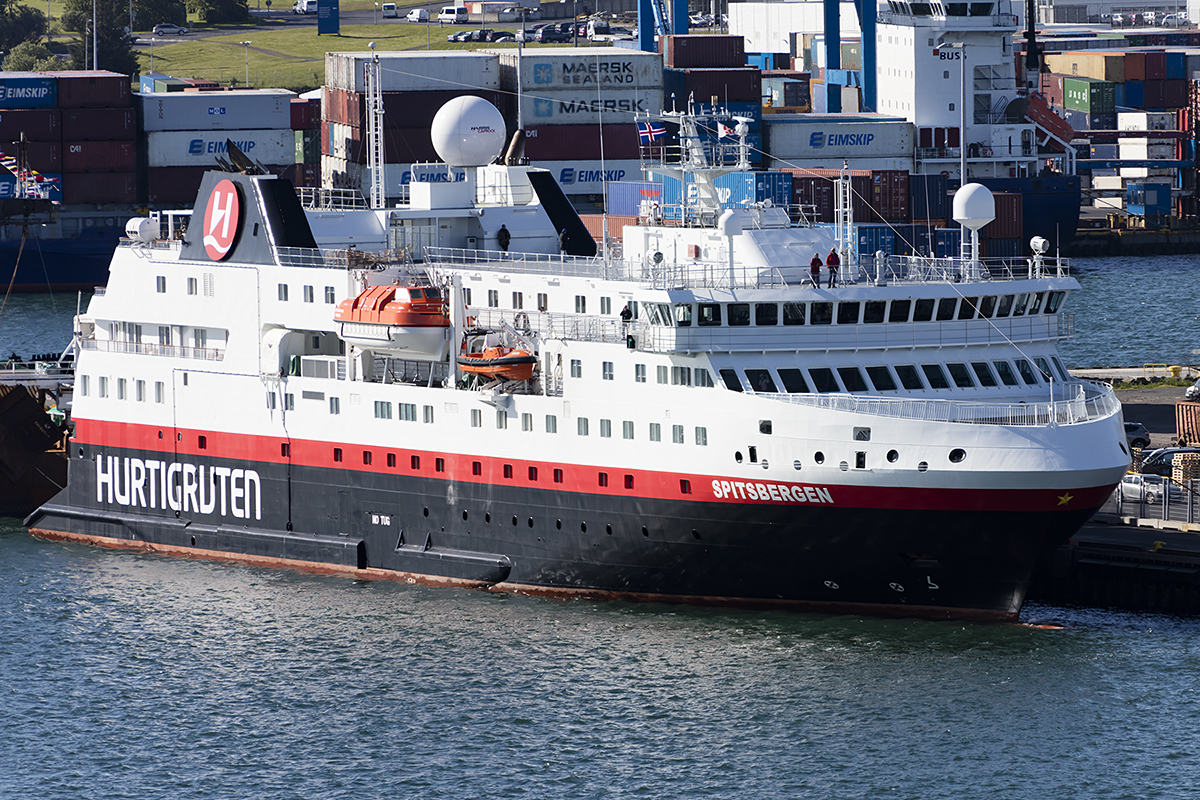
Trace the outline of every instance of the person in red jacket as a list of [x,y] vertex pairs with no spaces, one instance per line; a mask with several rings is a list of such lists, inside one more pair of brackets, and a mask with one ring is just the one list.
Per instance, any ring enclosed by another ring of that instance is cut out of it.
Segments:
[[814,254],[812,261],[810,263],[810,275],[812,284],[814,288],[819,288],[820,284],[820,274],[823,263],[819,254]]
[[835,288],[837,281],[837,273],[840,263],[840,259],[835,249],[831,249],[826,259],[826,265],[829,270],[828,288]]

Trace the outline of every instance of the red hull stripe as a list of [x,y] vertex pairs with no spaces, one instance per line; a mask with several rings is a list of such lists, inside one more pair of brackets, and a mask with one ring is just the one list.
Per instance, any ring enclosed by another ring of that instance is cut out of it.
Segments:
[[[567,492],[695,501],[799,505],[844,508],[949,511],[1063,511],[1100,507],[1110,494],[1114,485],[1073,489],[985,490],[969,489],[866,486],[749,480],[735,477],[559,463],[522,459],[356,445],[184,429],[174,429],[76,418],[75,442],[97,447],[112,447],[160,453],[164,460],[207,457],[253,462],[392,474],[420,474],[424,477],[502,486],[537,486]],[[342,461],[335,461],[335,450],[341,450]]]

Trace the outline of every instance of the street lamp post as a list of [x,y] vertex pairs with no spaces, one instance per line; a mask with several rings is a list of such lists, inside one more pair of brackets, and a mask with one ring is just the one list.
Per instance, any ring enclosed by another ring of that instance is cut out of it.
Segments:
[[239,43],[245,47],[246,59],[246,87],[249,88],[250,78],[248,56],[248,50],[251,43],[250,41],[243,41]]
[[152,37],[150,41],[151,47],[151,73],[154,74],[154,45],[156,41],[156,38]]

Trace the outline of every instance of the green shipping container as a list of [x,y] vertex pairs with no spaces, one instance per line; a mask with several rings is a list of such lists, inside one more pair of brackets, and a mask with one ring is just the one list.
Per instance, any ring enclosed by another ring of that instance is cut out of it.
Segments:
[[181,92],[191,88],[189,84],[181,80],[172,78],[154,79],[154,92]]
[[1111,113],[1115,111],[1115,85],[1110,82],[1082,77],[1063,77],[1063,103],[1066,108],[1085,112],[1090,114],[1099,113]]
[[320,163],[320,130],[307,130],[305,131],[294,131],[295,139],[295,163]]

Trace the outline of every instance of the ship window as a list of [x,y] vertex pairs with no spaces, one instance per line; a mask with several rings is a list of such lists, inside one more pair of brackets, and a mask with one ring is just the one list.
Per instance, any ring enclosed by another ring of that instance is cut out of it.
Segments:
[[603,487],[608,487],[608,474],[605,472],[598,472],[598,486]]
[[896,365],[894,369],[901,382],[902,386],[907,390],[920,390],[925,388],[921,380],[918,372],[914,366],[905,364],[906,365]]
[[698,303],[697,320],[697,325],[702,326],[719,326],[721,323],[721,305],[717,303]]
[[975,388],[975,385],[968,370],[966,365],[962,363],[948,363],[947,368],[956,387],[961,388]]
[[557,434],[557,420],[556,415],[546,415],[545,422],[545,429],[547,433],[553,434]]
[[892,377],[890,372],[886,366],[870,366],[866,368],[867,374],[871,381],[877,391],[894,391],[897,387]]
[[525,432],[531,432],[533,428],[532,414],[528,413],[521,413],[522,431]]
[[435,459],[435,471],[440,473],[445,471],[445,459],[440,457]]
[[198,282],[196,278],[192,277],[187,277],[187,295],[194,295],[198,294]]
[[1048,383],[1052,381],[1052,377],[1049,364],[1044,357],[1035,357],[1034,362],[1041,374],[1043,381]]
[[1009,316],[1013,305],[1014,295],[1006,295],[1001,297],[998,307],[997,317],[1005,317]]
[[945,321],[953,319],[956,304],[959,300],[956,298],[944,298],[939,301],[936,319],[939,321]]
[[614,362],[602,362],[602,379],[610,381],[614,379]]
[[1018,386],[1018,381],[1008,361],[995,361],[994,364],[996,366],[997,372],[1002,382],[1007,386]]
[[936,389],[944,389],[949,388],[949,384],[943,371],[940,364],[922,364],[921,367],[931,388]]
[[1039,313],[1040,308],[1044,293],[1039,292],[1032,295],[1031,301],[1028,310],[1028,314],[1033,315]]
[[774,303],[757,303],[755,306],[755,326],[773,326],[778,324],[778,305]]
[[888,321],[892,323],[901,323],[908,322],[910,312],[912,304],[911,300],[892,300],[888,317]]
[[611,438],[612,431],[611,420],[602,418],[600,421],[600,438]]
[[841,391],[831,369],[827,368],[811,368],[809,371],[813,385],[817,392],[823,393],[836,392]]
[[738,392],[742,392],[743,388],[736,371],[732,369],[720,369],[719,373],[727,389]]
[[324,289],[325,304],[334,304],[336,301],[336,296],[334,287],[330,286],[326,286]]
[[707,431],[706,427],[695,427],[695,444],[698,446],[707,446]]
[[512,309],[523,309],[523,292],[512,292]]
[[663,365],[658,365],[656,368],[656,380],[658,384],[668,384],[668,375],[669,371],[667,366]]
[[553,471],[553,481],[556,483],[564,483],[564,474],[562,468],[555,468]]
[[635,364],[635,382],[646,383],[646,366],[643,364]]
[[507,429],[508,417],[507,411],[503,409],[498,409],[496,412],[496,428],[499,430]]
[[269,391],[267,394],[267,407],[273,411],[277,406],[277,400],[276,396],[274,392]]
[[537,466],[529,466],[527,470],[528,478],[529,481],[536,482],[538,479],[538,470]]
[[308,303],[315,303],[315,296],[314,287],[310,285],[303,285],[303,302]]
[[989,16],[992,14],[993,3],[973,3],[975,2],[969,4],[969,15],[974,17]]
[[694,385],[698,387],[704,387],[711,388],[715,386],[715,384],[711,375],[707,370],[699,368],[694,368]]
[[913,322],[920,322],[931,321],[935,302],[932,298],[919,299],[915,302],[913,318]]
[[397,459],[395,453],[387,453],[386,458],[386,463],[387,467],[391,468],[395,468],[397,464]]
[[684,443],[684,426],[680,425],[673,425],[672,427],[673,443],[682,444]]
[[279,301],[288,301],[288,285],[283,283],[277,285],[277,296]]
[[374,401],[374,416],[378,419],[391,419],[393,415],[391,402],[386,401]]
[[674,310],[675,324],[679,327],[686,327],[691,326],[693,313],[691,304],[675,304]]
[[[373,455],[371,450],[367,450],[362,451],[362,456],[363,464],[368,466],[372,464]],[[283,454],[285,457],[289,454],[285,452]],[[285,448],[288,446],[284,443],[283,447]]]
[[1016,296],[1012,316],[1020,316],[1024,315],[1026,306],[1029,298],[1029,294],[1023,293]]
[[506,479],[511,479],[513,476],[513,468],[511,464],[503,464],[503,477]]
[[471,426],[478,429],[482,424],[482,417],[480,409],[471,409]]
[[808,393],[809,389],[805,381],[801,370],[793,368],[788,368],[784,369],[779,369],[778,373],[786,392],[791,393]]
[[477,476],[481,476],[482,472],[482,465],[480,461],[472,461],[472,475]]
[[145,380],[135,380],[135,400],[139,402],[145,402]]
[[600,297],[600,313],[603,315],[609,315],[612,313],[611,308],[611,298],[607,297]]
[[864,312],[862,322],[868,324],[883,323],[885,314],[886,301],[869,301],[864,304]]
[[959,309],[958,320],[973,320],[978,301],[978,297],[968,297],[964,298]]
[[858,367],[840,367],[837,371],[848,392],[863,392],[867,391],[867,386]]
[[783,325],[805,325],[805,303],[785,302],[783,306]]
[[1058,357],[1053,357],[1052,361],[1056,370],[1064,382],[1071,380]]
[[581,360],[577,359],[572,359],[570,363],[570,374],[572,378],[582,378],[582,369]]
[[972,367],[981,386],[986,387],[994,387],[997,385],[996,380],[987,362],[972,362]]
[[859,320],[860,303],[856,302],[843,302],[838,304],[837,309],[837,324],[857,324]]
[[661,423],[649,423],[649,440],[653,442],[661,442]]
[[750,306],[746,303],[728,304],[728,326],[748,326],[750,323]]
[[463,304],[468,307],[472,304],[471,301],[471,289],[468,287],[463,287],[462,292]]
[[745,371],[749,386],[756,392],[768,392],[773,393],[778,391],[768,369],[747,369]]
[[622,422],[622,429],[623,439],[630,440],[634,439],[634,422],[627,420]]
[[832,309],[832,303],[826,302],[815,302],[811,304],[811,312],[810,323],[814,325],[827,325],[832,323],[833,312]]
[[588,419],[585,417],[579,417],[577,420],[577,435],[582,436],[587,436],[589,431]]
[[423,405],[423,423],[430,424],[434,422],[434,410],[432,405]]
[[671,381],[672,385],[676,385],[691,386],[691,369],[687,367],[672,366],[671,371]]
[[576,313],[586,313],[586,296],[575,296],[575,309]]
[[397,403],[398,413],[398,419],[405,421],[417,421],[416,409],[416,405],[411,403]]
[[488,289],[488,307],[493,308],[498,308],[499,304],[499,294],[498,290],[494,290]]
[[947,16],[963,17],[967,16],[968,7],[968,3],[948,3],[946,6],[947,12]]
[[118,378],[117,383],[117,399],[123,400],[126,399],[126,378]]
[[[165,383],[160,381],[155,383],[155,402],[160,404],[165,402]],[[85,389],[86,387],[86,375],[85,377]],[[271,394],[272,398],[275,395]]]
[[284,398],[284,410],[289,411],[293,411],[295,407],[294,400],[294,394],[290,393],[285,393]]
[[1024,359],[1016,359],[1015,364],[1020,375],[1025,384],[1030,385],[1037,385],[1038,382],[1028,361]]
[[156,289],[157,293],[166,293],[166,276],[156,276]]
[[343,453],[342,448],[336,447],[333,450],[333,462],[342,462],[343,458]]
[[680,479],[680,490],[681,494],[691,494],[692,492],[690,480],[686,479]]
[[1045,306],[1044,313],[1051,314],[1057,312],[1061,305],[1065,296],[1065,292],[1061,291],[1057,291],[1049,294]]
[[420,470],[420,456],[415,454],[410,456],[410,468],[413,470]]
[[537,293],[537,307],[538,311],[544,311],[548,310],[548,294],[544,293]]
[[980,318],[991,318],[995,312],[997,297],[995,296],[984,296],[980,306]]

